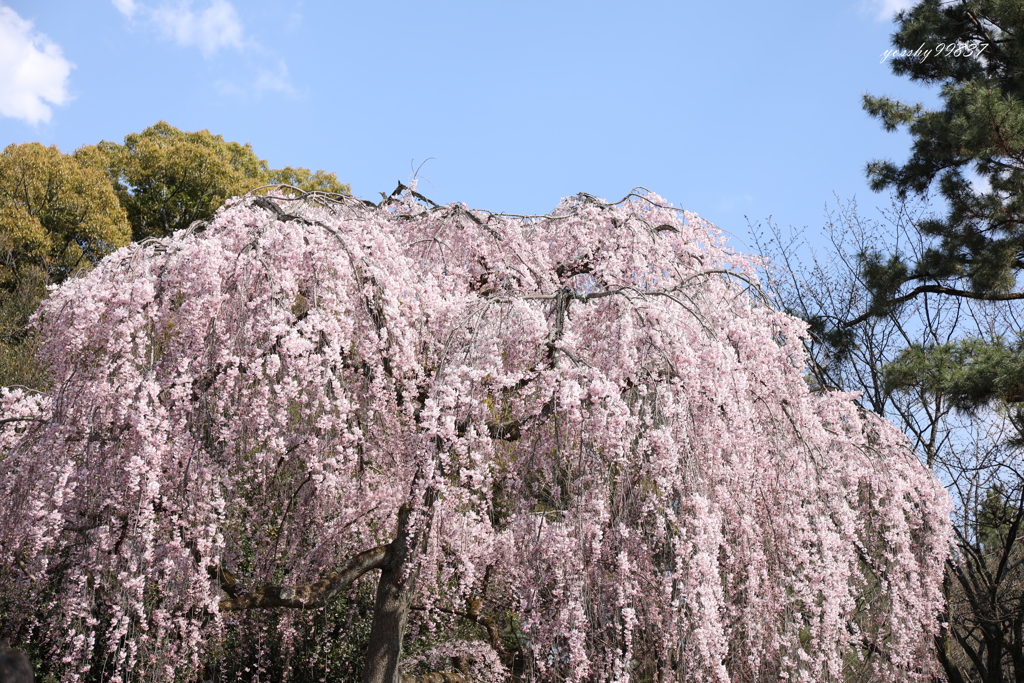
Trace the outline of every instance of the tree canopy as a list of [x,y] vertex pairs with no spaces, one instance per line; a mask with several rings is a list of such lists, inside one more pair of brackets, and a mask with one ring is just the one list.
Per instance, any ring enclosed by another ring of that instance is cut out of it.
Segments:
[[61,152],[55,147],[46,147],[38,143],[7,146],[0,155],[0,286],[12,290],[20,274],[30,268],[42,269],[53,282],[60,282],[76,269],[97,262],[102,256],[128,243],[130,235],[125,213],[102,173]]
[[[1017,0],[961,0],[951,3],[938,0],[925,0],[898,15],[899,30],[893,35],[893,45],[907,53],[891,61],[892,72],[918,82],[941,87],[942,108],[935,110],[882,97],[864,96],[865,109],[891,131],[904,126],[913,138],[912,156],[903,164],[877,160],[868,164],[867,172],[874,190],[892,188],[902,197],[936,191],[946,204],[944,214],[918,222],[919,231],[933,239],[931,247],[910,263],[898,253],[887,259],[877,252],[867,253],[865,273],[875,296],[874,313],[897,301],[928,292],[994,300],[1024,297],[1015,291],[1017,274],[1024,265],[1024,44],[1024,15]],[[923,45],[929,54],[915,54]]]
[[44,296],[48,284],[62,281],[78,269],[88,268],[106,254],[129,243],[130,231],[125,213],[104,174],[59,151],[56,147],[46,147],[38,143],[7,146],[0,154],[0,385],[12,384],[35,385],[39,379],[31,359],[31,344],[26,344],[28,319]]
[[235,198],[205,228],[117,251],[86,276],[68,281],[42,306],[42,358],[56,378],[50,393],[0,390],[0,500],[0,610],[11,628],[45,656],[46,674],[61,680],[178,680],[276,643],[283,667],[236,675],[285,680],[308,661],[286,655],[315,630],[303,611],[325,613],[377,571],[372,608],[350,615],[338,639],[368,632],[363,681],[395,683],[400,671],[436,670],[454,657],[466,664],[459,676],[482,680],[589,681],[594,680],[929,681],[949,529],[948,496],[891,425],[859,409],[847,394],[810,391],[805,378],[804,325],[761,300],[751,262],[729,251],[711,225],[647,192],[611,204],[583,194],[564,200],[550,216],[524,218],[427,203],[403,187],[380,204],[319,194]]
[[205,130],[193,132],[182,131],[162,121],[140,132],[127,135],[122,144],[104,142],[78,150],[75,156],[104,170],[108,175],[132,226],[132,239],[136,241],[150,237],[160,237],[188,227],[194,221],[208,219],[228,198],[243,194],[261,185],[281,183],[295,185],[300,189],[348,194],[350,187],[338,181],[334,173],[289,167],[273,170],[253,152],[251,145],[228,141]]

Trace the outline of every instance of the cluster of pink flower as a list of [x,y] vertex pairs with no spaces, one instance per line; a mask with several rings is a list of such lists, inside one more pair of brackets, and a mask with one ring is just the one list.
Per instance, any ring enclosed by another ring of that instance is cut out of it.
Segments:
[[[95,666],[113,680],[171,680],[167,671],[200,668],[232,625],[232,609],[316,607],[342,578],[381,568],[374,639],[387,629],[381,610],[398,610],[401,625],[477,662],[478,677],[492,679],[513,660],[527,678],[570,681],[847,680],[908,681],[930,676],[929,640],[935,629],[949,529],[947,496],[895,429],[858,409],[850,395],[812,393],[804,379],[803,325],[760,300],[752,264],[724,247],[712,226],[646,192],[611,205],[583,194],[566,200],[548,217],[515,217],[426,204],[409,190],[378,206],[313,198],[233,199],[202,232],[116,252],[89,274],[56,290],[37,318],[54,387],[46,397],[0,394],[0,521],[0,612],[15,616],[11,628],[53,645],[51,673],[71,682]],[[393,670],[403,633],[368,659]]]

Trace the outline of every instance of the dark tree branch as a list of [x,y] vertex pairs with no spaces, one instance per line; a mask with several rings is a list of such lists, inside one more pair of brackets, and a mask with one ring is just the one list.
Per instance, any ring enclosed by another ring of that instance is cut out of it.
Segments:
[[31,417],[13,417],[9,418],[0,419],[0,425],[17,422],[47,422],[47,420],[41,418]]
[[[508,654],[503,645],[501,640],[499,628],[496,621],[488,615],[482,613],[483,600],[479,598],[469,598],[466,602],[466,612],[442,607],[432,607],[431,609],[465,619],[482,627],[487,634],[489,644],[503,662],[507,664]],[[427,608],[420,606],[411,606],[415,610],[426,610]]]
[[221,587],[227,594],[237,596],[219,602],[221,612],[239,611],[260,608],[287,608],[308,609],[322,607],[356,580],[371,570],[381,568],[390,560],[391,544],[376,547],[358,554],[349,560],[342,568],[329,574],[313,584],[294,586],[266,585],[252,593],[243,593],[237,586],[232,575],[222,571]]
[[[1008,301],[1024,299],[1024,293],[1020,292],[1001,293],[991,292],[976,292],[958,289],[941,285],[923,285],[917,287],[907,294],[885,302],[887,308],[906,302],[922,294],[931,293],[941,294],[963,298],[988,301]],[[880,317],[885,314],[871,310],[849,321],[839,323],[840,328],[849,328],[875,317]]]

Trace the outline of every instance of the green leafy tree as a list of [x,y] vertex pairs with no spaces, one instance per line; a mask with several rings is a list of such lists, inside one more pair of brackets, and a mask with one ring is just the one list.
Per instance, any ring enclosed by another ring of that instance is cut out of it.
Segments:
[[0,155],[0,385],[20,384],[34,386],[42,381],[32,358],[32,339],[27,327],[28,320],[46,293],[46,285],[61,282],[77,270],[90,267],[104,255],[129,242],[130,230],[125,213],[110,185],[102,173],[53,147],[46,147],[38,143],[9,145]]
[[162,121],[140,132],[126,136],[123,144],[104,142],[78,150],[75,155],[86,163],[105,170],[132,225],[132,240],[137,241],[150,237],[164,237],[199,220],[206,220],[230,197],[240,195],[266,184],[290,184],[304,191],[314,190],[344,194],[351,192],[349,186],[340,182],[334,174],[320,170],[313,172],[303,168],[270,169],[267,162],[257,157],[250,145],[231,142],[206,130],[194,132],[182,131]]
[[1024,388],[1019,380],[1024,374],[1024,349],[1020,340],[1010,345],[1001,337],[986,339],[974,337],[941,344],[915,344],[904,349],[896,359],[884,369],[886,381],[893,388],[916,386],[932,392],[940,392],[948,396],[956,409],[972,414],[997,402],[1016,411],[1024,400]]
[[60,152],[56,147],[45,147],[38,143],[8,146],[0,155],[0,254],[4,255],[0,268],[0,284],[8,288],[29,268],[41,268],[52,282],[60,282],[76,269],[91,264],[117,247],[127,244],[129,235],[125,214],[101,173]]
[[[946,204],[944,213],[919,222],[917,228],[933,243],[913,261],[898,253],[886,257],[872,250],[865,254],[864,273],[875,296],[871,313],[927,292],[1000,301],[1024,297],[1015,290],[1017,274],[1024,266],[1024,5],[1018,0],[962,0],[955,3],[925,0],[897,17],[899,28],[893,36],[894,47],[907,53],[891,61],[893,72],[910,80],[940,87],[942,107],[933,110],[884,97],[864,96],[864,107],[890,131],[907,128],[913,139],[912,156],[903,164],[875,160],[866,166],[873,190],[892,189],[902,198],[936,191]],[[927,53],[915,54],[922,45]]]

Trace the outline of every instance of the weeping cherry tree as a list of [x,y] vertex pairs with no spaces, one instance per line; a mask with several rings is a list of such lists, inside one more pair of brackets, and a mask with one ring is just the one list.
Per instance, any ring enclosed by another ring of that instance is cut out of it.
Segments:
[[856,407],[850,394],[813,392],[806,378],[802,322],[774,310],[760,294],[751,260],[731,252],[711,225],[644,190],[613,204],[582,194],[565,200],[548,216],[511,216],[438,205],[402,186],[378,205],[347,196],[286,190],[231,199],[208,224],[121,249],[53,293],[36,319],[52,390],[0,389],[0,628],[37,651],[37,664],[58,681],[191,681],[242,647],[269,647],[262,638],[230,639],[248,624],[274,616],[275,656],[283,660],[311,626],[303,615],[323,612],[363,587],[372,592],[361,678],[368,683],[408,680],[547,681],[925,681],[936,671],[931,654],[949,534],[949,499],[894,427]]

